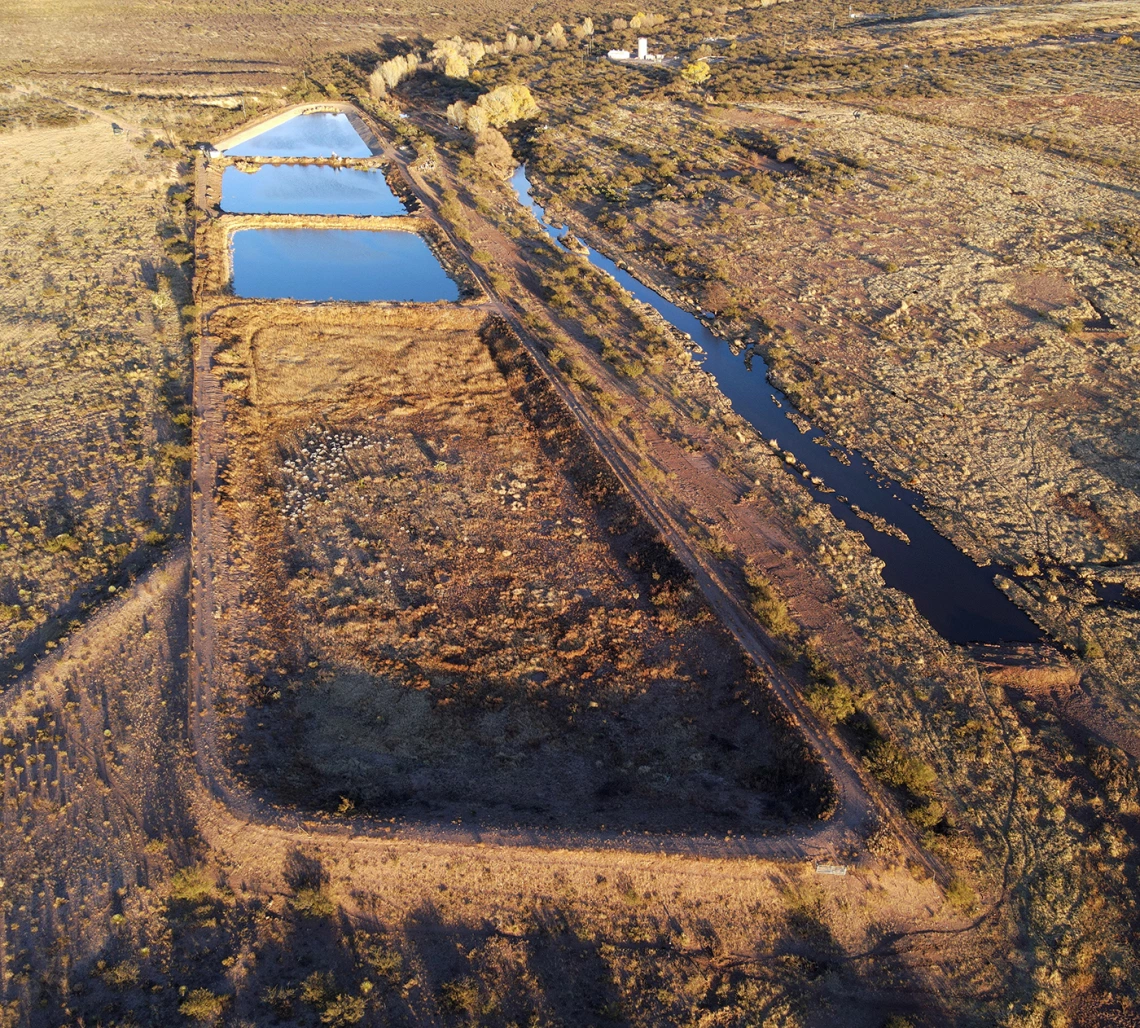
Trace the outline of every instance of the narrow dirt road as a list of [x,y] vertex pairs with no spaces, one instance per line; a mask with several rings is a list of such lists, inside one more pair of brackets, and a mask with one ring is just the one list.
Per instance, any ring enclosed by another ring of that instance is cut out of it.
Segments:
[[[511,327],[613,471],[678,558],[686,565],[705,597],[748,655],[767,672],[775,695],[791,714],[807,741],[827,767],[838,792],[838,806],[833,816],[808,835],[789,834],[786,841],[803,847],[799,852],[801,860],[824,853],[839,854],[845,847],[858,846],[859,833],[879,818],[889,823],[908,851],[908,856],[936,877],[944,877],[945,869],[921,849],[909,828],[902,823],[876,786],[861,774],[855,756],[821,724],[774,658],[769,641],[752,615],[744,609],[716,567],[701,557],[684,528],[671,516],[666,506],[647,487],[606,426],[580,400],[534,342],[514,308],[496,297],[486,272],[468,259],[469,265],[499,314]],[[429,213],[444,230],[460,255],[468,256],[462,244],[447,224],[433,214],[439,207],[439,197],[399,150],[384,140],[385,157],[399,168]],[[496,244],[522,261],[517,243],[484,219],[483,230],[494,236]]]

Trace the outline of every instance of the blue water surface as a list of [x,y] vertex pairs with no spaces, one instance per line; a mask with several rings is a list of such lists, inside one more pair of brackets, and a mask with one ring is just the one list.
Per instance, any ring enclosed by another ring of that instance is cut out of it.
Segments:
[[320,301],[456,301],[460,291],[422,237],[411,232],[328,229],[242,229],[232,235],[233,289],[239,297]]
[[314,158],[345,157],[360,158],[372,156],[372,152],[344,113],[318,112],[296,115],[288,120],[224,151],[227,156],[302,157]]
[[222,178],[221,209],[228,213],[273,214],[307,214],[390,216],[406,214],[404,206],[391,190],[382,171],[335,167],[326,165],[263,165],[250,173],[233,166],[225,168]]
[[[1043,635],[1030,618],[994,585],[992,568],[980,567],[942,535],[919,512],[925,504],[922,496],[878,474],[860,453],[843,451],[844,461],[835,456],[838,451],[817,429],[802,435],[785,416],[793,405],[767,378],[767,367],[758,353],[740,357],[699,318],[668,301],[598,252],[588,247],[588,258],[638,299],[652,306],[673,326],[692,337],[706,353],[700,366],[711,374],[736,411],[768,439],[775,439],[833,492],[818,489],[804,478],[803,484],[849,528],[863,535],[874,555],[884,561],[883,578],[887,585],[911,595],[918,610],[946,640],[956,643],[1038,642]],[[548,225],[542,207],[534,200],[524,167],[520,166],[510,181],[520,202],[529,208],[557,245],[568,230]],[[879,530],[855,514],[842,497],[905,531],[910,544]]]

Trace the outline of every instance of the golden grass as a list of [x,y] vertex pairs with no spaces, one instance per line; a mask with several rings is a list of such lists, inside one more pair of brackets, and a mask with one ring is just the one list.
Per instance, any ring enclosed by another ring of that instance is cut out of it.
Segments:
[[0,482],[0,664],[5,676],[43,643],[60,634],[125,566],[154,559],[145,541],[169,534],[184,470],[179,447],[189,419],[181,407],[186,388],[186,351],[178,310],[187,286],[170,248],[159,235],[160,224],[167,224],[168,244],[177,241],[176,212],[166,197],[176,180],[171,158],[112,132],[107,121],[93,120],[72,127],[18,131],[0,136],[0,172],[8,192],[0,213],[0,235],[4,240],[4,275],[0,282],[0,343],[6,364],[0,422],[5,447]]

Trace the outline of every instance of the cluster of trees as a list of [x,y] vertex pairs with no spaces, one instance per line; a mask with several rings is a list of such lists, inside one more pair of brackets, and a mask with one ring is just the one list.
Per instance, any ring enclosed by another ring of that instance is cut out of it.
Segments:
[[408,54],[395,57],[378,65],[371,74],[369,80],[371,94],[374,99],[380,99],[389,91],[394,89],[402,81],[412,76],[420,65],[420,59],[417,53],[409,52]]
[[460,35],[437,40],[429,55],[432,67],[447,77],[457,79],[466,79],[471,71],[488,52],[488,47],[479,40],[464,40]]
[[[570,45],[564,26],[559,22],[555,22],[543,38],[547,44],[556,49],[562,49]],[[571,34],[575,40],[580,41],[592,35],[595,31],[592,19],[587,15],[579,25],[571,29]]]
[[502,41],[487,43],[477,40],[465,40],[460,36],[449,37],[437,41],[429,55],[431,66],[450,78],[465,79],[484,56],[504,53],[524,55],[532,53],[545,45],[558,49],[567,48],[571,38],[580,41],[592,35],[595,29],[592,19],[587,16],[579,24],[568,31],[562,23],[556,21],[546,33],[536,32],[533,36],[521,35],[509,30]]
[[520,83],[510,83],[499,87],[479,97],[474,105],[457,100],[446,109],[450,124],[469,130],[475,137],[475,158],[477,166],[495,175],[506,176],[514,169],[514,158],[510,145],[499,130],[510,123],[535,117],[540,110],[528,87]]
[[511,83],[499,87],[479,97],[475,104],[469,105],[460,99],[447,107],[447,119],[454,126],[466,128],[476,137],[488,128],[499,129],[513,122],[536,117],[540,110],[529,88],[522,83]]
[[647,14],[643,12],[639,12],[627,21],[623,18],[615,18],[612,23],[612,31],[619,31],[630,29],[637,31],[646,31],[665,23],[667,19],[664,15]]

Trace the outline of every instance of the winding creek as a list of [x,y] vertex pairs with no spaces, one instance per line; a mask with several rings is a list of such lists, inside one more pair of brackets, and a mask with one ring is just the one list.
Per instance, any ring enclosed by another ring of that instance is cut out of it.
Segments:
[[[652,306],[665,320],[697,343],[704,352],[701,364],[741,416],[751,423],[767,440],[777,440],[781,452],[790,451],[807,473],[825,484],[823,490],[806,477],[802,483],[849,528],[862,533],[874,555],[884,562],[882,576],[887,585],[907,593],[930,623],[947,640],[957,644],[1040,641],[1043,633],[993,582],[994,568],[981,568],[943,536],[921,514],[922,496],[880,476],[859,452],[843,451],[843,460],[836,456],[837,449],[815,428],[802,435],[786,415],[794,408],[785,395],[768,381],[766,364],[757,352],[750,359],[734,354],[727,342],[713,334],[702,320],[665,299],[594,249],[587,247],[589,261],[612,277],[636,298]],[[510,181],[515,193],[559,248],[568,228],[555,228],[546,221],[544,209],[535,200],[524,167],[520,165]],[[852,504],[902,530],[910,543],[877,529],[855,513]],[[789,465],[790,474],[803,474]]]

